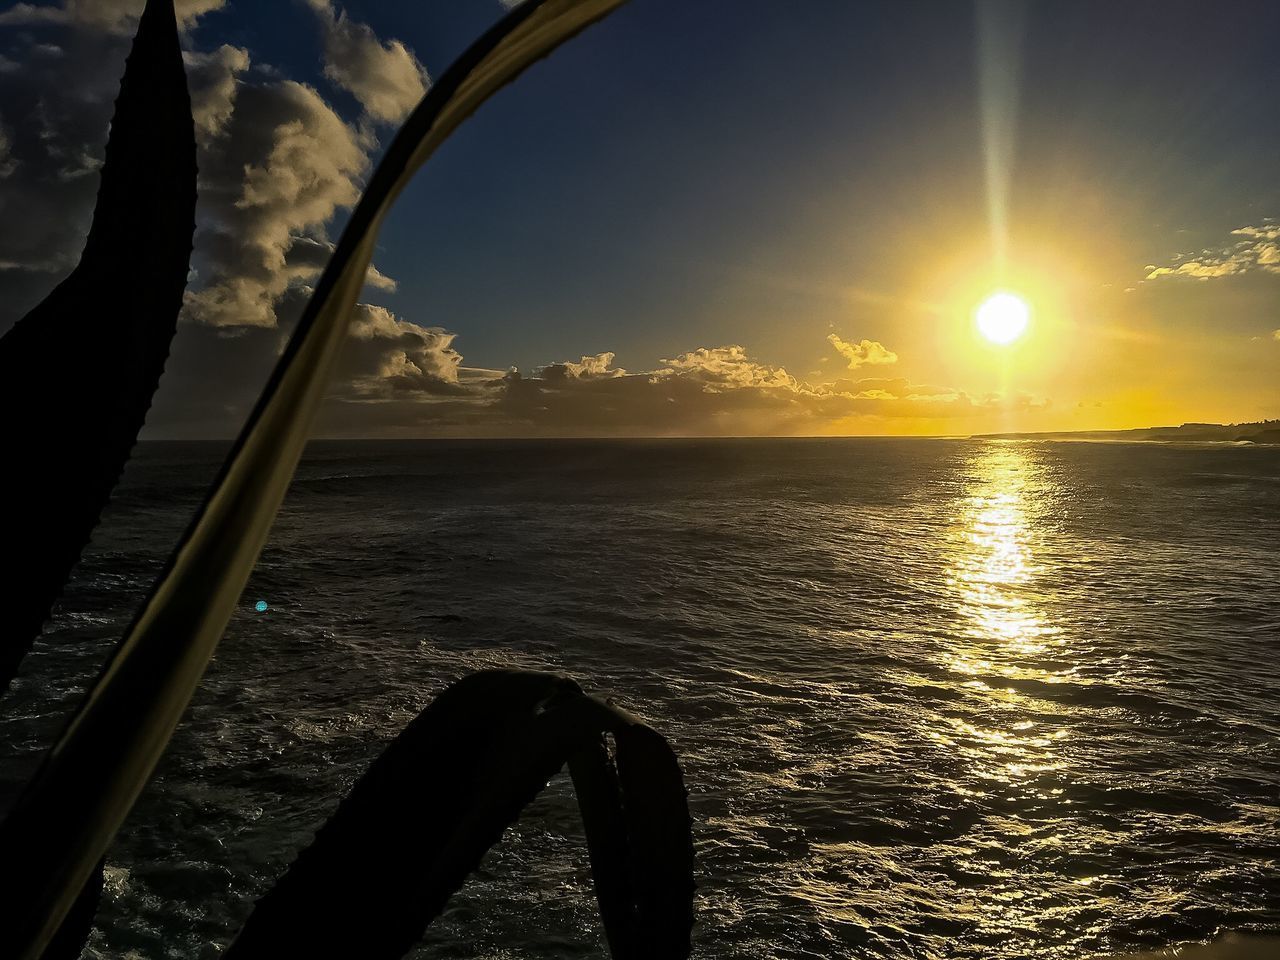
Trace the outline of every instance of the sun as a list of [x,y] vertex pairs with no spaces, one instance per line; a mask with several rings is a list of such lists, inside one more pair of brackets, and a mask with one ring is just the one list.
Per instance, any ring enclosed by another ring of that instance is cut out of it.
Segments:
[[1004,345],[1011,343],[1020,337],[1027,328],[1030,312],[1028,304],[1016,294],[1005,291],[998,291],[989,296],[976,308],[975,319],[978,330],[987,340],[995,344]]

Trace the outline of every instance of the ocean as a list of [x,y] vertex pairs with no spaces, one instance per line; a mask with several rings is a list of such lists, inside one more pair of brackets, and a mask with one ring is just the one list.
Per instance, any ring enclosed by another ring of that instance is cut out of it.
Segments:
[[[678,750],[689,786],[697,855],[696,956],[707,958],[1074,958],[1207,938],[1220,930],[1280,930],[1280,449],[1244,445],[802,439],[762,440],[314,443],[309,449],[263,557],[188,715],[110,855],[104,896],[89,957],[213,957],[353,782],[398,731],[448,683],[476,669],[503,666],[564,672],[650,721]],[[197,505],[221,458],[217,446],[142,444],[42,641],[0,708],[0,800],[12,796],[96,672]],[[411,956],[422,958],[606,958],[572,791],[562,774],[508,833]]]

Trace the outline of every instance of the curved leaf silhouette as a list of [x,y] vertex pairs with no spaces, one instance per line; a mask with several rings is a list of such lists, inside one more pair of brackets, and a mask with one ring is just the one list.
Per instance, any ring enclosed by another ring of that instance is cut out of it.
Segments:
[[[491,846],[567,760],[581,807],[601,913],[613,957],[623,960],[667,960],[689,956],[692,919],[693,855],[686,795],[677,760],[661,736],[629,715],[584,694],[574,681],[548,674],[485,670],[456,682],[421,713],[380,756],[281,880],[265,895],[225,956],[228,960],[262,960],[284,956],[393,960],[412,947]],[[616,768],[606,752],[603,736],[611,733],[616,743]]]
[[382,219],[411,176],[457,126],[497,90],[563,42],[618,7],[625,0],[526,0],[463,54],[437,81],[393,141],[351,218],[288,345],[208,497],[98,681],[0,827],[0,896],[10,920],[0,927],[0,956],[33,960],[40,955],[113,838],[160,757],[209,660],[261,550],[299,458],[333,364],[343,342]]
[[147,413],[169,352],[187,278],[194,226],[196,175],[194,128],[171,0],[150,0],[142,16],[116,104],[92,226],[76,270],[0,340],[0,404],[6,465],[0,473],[0,527],[13,562],[0,582],[0,694],[7,688],[49,613],[115,486]]

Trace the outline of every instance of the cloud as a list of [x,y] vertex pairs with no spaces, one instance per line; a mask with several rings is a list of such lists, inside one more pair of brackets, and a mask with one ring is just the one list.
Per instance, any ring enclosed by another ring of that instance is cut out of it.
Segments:
[[[184,320],[218,326],[277,326],[279,303],[293,285],[313,282],[333,248],[326,231],[335,216],[358,199],[376,142],[368,123],[347,123],[314,87],[281,78],[272,68],[255,64],[247,50],[227,44],[208,51],[184,52],[198,145],[199,193],[192,279],[185,301]],[[3,21],[63,25],[53,37],[17,33],[5,50],[5,95],[0,100],[0,217],[11,227],[0,233],[0,333],[38,301],[77,261],[90,222],[110,115],[140,2],[66,2],[54,7],[11,7]],[[420,96],[425,76],[403,45],[379,42],[372,32],[322,4],[334,33],[339,69],[372,117],[398,115],[407,100]],[[380,92],[359,82],[360,64],[375,72],[387,67],[394,90]],[[188,20],[222,5],[222,0],[189,0],[178,7]],[[396,283],[373,267],[367,277],[372,288],[390,293]],[[412,66],[412,83],[396,64]]]
[[[308,284],[317,279],[327,264],[336,246],[332,241],[300,235],[292,237],[286,257],[286,272],[289,280]],[[366,285],[376,290],[389,293],[395,292],[398,286],[396,281],[382,273],[376,266],[371,264],[366,272]]]
[[[132,34],[145,4],[145,0],[65,0],[60,4],[38,5],[27,3],[18,3],[0,14],[0,26],[50,24],[94,28],[116,33]],[[226,0],[176,0],[175,9],[180,25],[190,27],[200,16],[221,8],[226,4]]]
[[280,328],[252,327],[212,327],[185,323],[178,328],[159,388],[146,422],[144,437],[163,437],[183,439],[233,437],[244,423],[286,342],[286,332]]
[[1145,280],[1152,280],[1170,277],[1190,278],[1204,281],[1243,274],[1259,270],[1280,275],[1280,225],[1269,219],[1260,226],[1244,226],[1231,231],[1231,235],[1244,238],[1221,248],[1203,250],[1200,254],[1188,259],[1181,255],[1174,258],[1177,263],[1173,266],[1148,265]]
[[354,96],[372,119],[385,123],[396,123],[403,120],[425,94],[430,81],[425,69],[412,52],[399,40],[381,41],[369,26],[351,20],[343,11],[336,9],[330,0],[305,0],[323,24],[325,53],[324,74],[331,81]]
[[1244,272],[1248,269],[1249,261],[1233,258],[1221,260],[1208,258],[1183,262],[1176,267],[1161,267],[1151,270],[1144,279],[1151,280],[1171,276],[1175,276],[1205,280],[1230,276]]
[[[941,432],[965,433],[998,411],[1043,406],[1031,397],[973,396],[957,389],[896,378],[849,379],[815,385],[795,379],[782,368],[759,362],[739,345],[696,348],[637,373],[619,368],[611,351],[550,364],[530,374],[467,367],[451,330],[416,325],[379,306],[360,304],[319,419],[318,436],[457,436],[461,437],[556,436],[740,436],[901,432],[903,423],[927,419]],[[182,328],[148,429],[151,437],[229,436],[239,427],[284,342],[285,329],[187,327]],[[294,288],[280,306],[287,325],[305,302],[306,289]]]
[[[295,281],[311,279],[319,269],[305,239],[327,245],[323,230],[336,213],[357,201],[369,162],[367,142],[333,110],[313,88],[297,82],[270,78],[254,83],[240,83],[219,135],[203,144],[200,152],[199,219],[193,262],[197,275],[186,297],[185,313],[189,320],[216,326],[276,326],[276,305]],[[226,63],[228,73],[238,64]]]
[[893,364],[899,360],[897,354],[889,350],[881,342],[864,339],[856,343],[845,341],[834,333],[826,337],[838,354],[847,361],[848,369],[855,369],[863,365]]
[[[352,432],[379,435],[393,431],[397,422],[415,422],[427,432],[438,403],[453,397],[473,418],[485,399],[501,381],[502,371],[476,371],[461,366],[462,358],[452,346],[456,334],[437,328],[426,328],[407,322],[379,305],[359,304],[355,309],[348,341],[340,354],[328,392],[328,406],[346,413]],[[179,328],[161,385],[147,423],[147,437],[232,437],[243,423],[285,345],[290,332],[310,294],[308,287],[291,287],[277,307],[282,319],[279,327],[216,327],[186,323]]]
[[[637,373],[621,368],[610,351],[549,364],[529,374],[467,366],[452,330],[417,325],[378,305],[360,304],[321,412],[317,435],[402,437],[617,436],[742,436],[902,432],[904,422],[927,420],[939,432],[960,433],[990,426],[989,416],[1001,410],[1041,408],[1045,402],[1026,396],[972,395],[951,387],[896,378],[850,378],[820,385],[801,381],[779,367],[760,362],[740,345],[695,348]],[[310,290],[295,285],[281,298],[281,328],[182,326],[149,426],[150,437],[231,436],[244,420]]]
[[1265,227],[1259,227],[1247,226],[1233,230],[1231,234],[1265,240],[1276,240],[1280,239],[1280,225],[1269,223]]
[[359,303],[355,309],[349,342],[344,350],[335,378],[334,394],[361,399],[398,399],[461,393],[458,372],[463,358],[452,346],[457,335],[439,328],[426,328],[398,318],[385,307]]
[[[281,321],[277,307],[293,286],[314,282],[334,249],[326,231],[334,216],[357,201],[377,142],[368,123],[350,124],[311,85],[280,79],[267,70],[252,75],[247,51],[225,46],[210,54],[189,54],[188,61],[201,150],[199,223],[193,260],[195,279],[186,297],[185,316],[190,321],[217,326],[275,326]],[[357,98],[366,118],[379,122],[399,122],[425,94],[429,79],[421,64],[400,41],[382,42],[367,25],[353,21],[327,0],[305,0],[324,26],[324,76]],[[371,265],[366,278],[371,288],[393,292],[397,283]]]
[[499,396],[491,400],[483,390],[469,420],[455,407],[451,412],[454,424],[466,423],[477,431],[555,435],[559,434],[724,435],[791,434],[842,432],[850,422],[911,418],[962,419],[1013,403],[1026,404],[1030,399],[974,398],[957,389],[913,384],[904,378],[837,381],[832,384],[811,384],[795,378],[783,368],[756,361],[741,345],[698,348],[661,362],[657,369],[636,373],[611,370],[612,361],[594,377],[524,377],[508,374],[499,386]]
[[250,63],[249,51],[224,44],[215,51],[207,53],[184,52],[184,60],[192,102],[192,111],[198,144],[206,149],[224,133],[233,111],[239,75],[248,70]]
[[[309,85],[277,78],[272,71],[251,72],[247,52],[225,46],[211,54],[189,54],[188,61],[201,150],[199,224],[193,261],[195,276],[184,305],[186,320],[217,326],[274,326],[280,324],[278,306],[294,286],[314,282],[335,247],[325,232],[335,215],[357,201],[377,142],[369,129],[346,122],[318,91]],[[401,120],[425,92],[428,77],[416,59],[399,41],[383,43],[367,25],[353,22],[326,0],[306,0],[324,24],[325,76],[356,97],[368,117],[378,121]],[[397,283],[371,265],[366,278],[371,288],[393,292]]]
[[45,295],[76,264],[89,227],[113,103],[128,49],[128,37],[83,30],[60,30],[56,43],[37,41],[24,30],[9,38],[5,60],[19,66],[3,73],[3,94],[0,98],[0,214],[0,277],[4,278],[0,299],[0,333]]
[[595,355],[582,356],[579,362],[568,361],[547,365],[539,370],[539,374],[543,379],[552,380],[571,378],[576,379],[613,378],[626,376],[626,371],[612,366],[615,359],[615,352],[603,352]]
[[8,134],[4,127],[0,125],[0,179],[7,177],[15,171],[17,164],[12,155],[12,149]]
[[952,400],[962,396],[960,392],[950,388],[934,385],[913,383],[905,378],[865,378],[856,380],[843,379],[830,384],[828,388],[831,392],[866,399],[941,400]]
[[655,372],[659,376],[677,376],[701,383],[712,389],[719,387],[756,387],[794,389],[800,384],[782,368],[761,364],[751,359],[740,344],[713,348],[702,348],[682,354],[673,359],[663,359],[665,369]]
[[383,312],[368,315],[369,333],[355,334],[355,357],[325,406],[320,425],[321,435],[464,436],[595,436],[782,435],[854,432],[896,432],[903,420],[924,418],[956,424],[954,432],[964,432],[964,421],[1002,410],[1044,406],[1044,402],[1030,397],[972,396],[957,389],[914,383],[904,378],[847,380],[815,385],[795,379],[785,369],[758,362],[740,345],[698,348],[661,362],[656,369],[633,373],[614,366],[615,356],[607,352],[541,367],[532,374],[478,370],[464,366],[451,332],[416,327]]

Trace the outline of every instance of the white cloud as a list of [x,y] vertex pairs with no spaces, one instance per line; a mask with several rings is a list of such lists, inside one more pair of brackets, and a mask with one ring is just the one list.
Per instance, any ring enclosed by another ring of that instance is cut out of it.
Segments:
[[1272,224],[1269,223],[1262,227],[1247,226],[1233,230],[1231,234],[1266,240],[1275,240],[1280,239],[1280,225]]
[[[200,144],[200,222],[193,259],[197,278],[186,296],[185,313],[188,320],[218,326],[275,326],[281,321],[280,304],[291,287],[315,281],[334,248],[325,231],[336,213],[353,205],[359,196],[376,142],[367,126],[348,124],[314,88],[265,73],[252,75],[247,52],[226,46],[212,53],[187,56]],[[358,99],[367,117],[377,121],[400,121],[426,91],[427,75],[411,52],[399,41],[382,42],[367,25],[354,22],[326,0],[306,0],[324,26],[325,76]],[[397,283],[371,265],[366,278],[371,288],[393,292]]]
[[324,71],[326,77],[356,98],[370,117],[382,123],[396,123],[404,119],[425,94],[430,81],[425,69],[412,52],[399,40],[381,41],[369,26],[351,20],[343,11],[336,9],[330,0],[305,0],[319,17],[324,29],[325,58]]
[[846,360],[850,370],[865,365],[877,365],[892,364],[898,361],[897,354],[889,350],[881,342],[864,339],[858,342],[845,341],[834,333],[826,338],[840,356]]
[[579,361],[565,361],[543,367],[539,372],[540,376],[546,379],[569,378],[577,379],[610,378],[625,376],[627,371],[612,366],[615,359],[615,352],[603,352],[595,355],[583,355]]
[[784,368],[765,365],[754,361],[739,344],[712,348],[700,348],[663,361],[666,369],[657,371],[657,375],[677,374],[712,387],[773,387],[795,389],[800,385]]
[[[1245,238],[1220,248],[1202,251],[1199,255],[1172,266],[1147,265],[1146,280],[1174,277],[1189,278],[1204,281],[1248,273],[1258,269],[1271,273],[1280,274],[1280,225],[1265,219],[1262,226],[1244,226],[1231,231],[1231,235]],[[1181,255],[1174,260],[1182,260]]]
[[1144,279],[1150,280],[1173,276],[1206,280],[1219,278],[1245,272],[1248,265],[1245,261],[1233,258],[1223,260],[1207,259],[1190,260],[1182,263],[1175,267],[1158,267],[1149,272]]
[[297,271],[290,270],[289,255],[300,237],[313,237],[324,244],[323,229],[338,210],[349,207],[359,198],[361,179],[368,167],[367,142],[337,115],[313,88],[291,81],[268,80],[258,84],[241,83],[220,137],[206,144],[199,157],[201,216],[194,258],[199,281],[186,297],[187,318],[212,325],[274,326],[277,322],[276,305],[293,281],[313,276],[310,262]]

